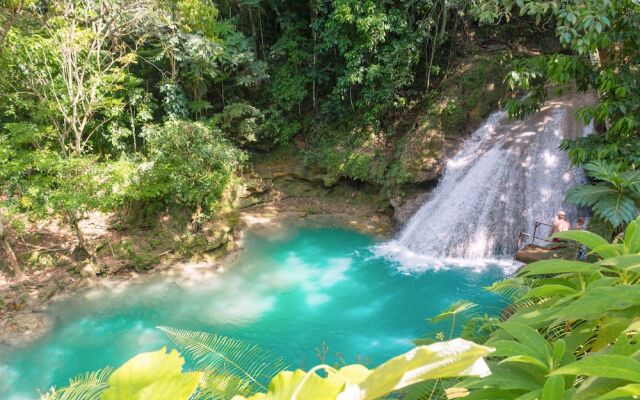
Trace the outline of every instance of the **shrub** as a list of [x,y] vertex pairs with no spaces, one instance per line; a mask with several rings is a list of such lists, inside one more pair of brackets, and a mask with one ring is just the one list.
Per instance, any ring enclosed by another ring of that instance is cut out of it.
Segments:
[[246,155],[234,146],[218,132],[198,122],[176,121],[168,121],[163,124],[147,127],[143,133],[147,142],[148,162],[140,165],[140,184],[131,195],[136,200],[150,201],[162,200],[166,203],[177,203],[206,210],[210,210],[216,207],[225,190],[232,180],[236,171],[246,159]]

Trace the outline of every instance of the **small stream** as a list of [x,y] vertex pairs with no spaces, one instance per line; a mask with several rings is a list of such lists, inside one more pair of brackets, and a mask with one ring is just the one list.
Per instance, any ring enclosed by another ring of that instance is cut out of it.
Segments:
[[327,362],[337,361],[337,351],[348,363],[369,359],[372,366],[412,347],[411,339],[449,329],[446,323],[431,326],[425,319],[438,313],[457,300],[466,299],[480,304],[482,312],[497,313],[504,305],[503,301],[481,289],[504,276],[503,270],[496,266],[467,268],[463,265],[448,266],[408,273],[398,265],[383,258],[375,257],[370,250],[376,243],[371,237],[346,229],[307,227],[289,227],[276,231],[250,232],[245,240],[245,249],[224,274],[210,276],[193,276],[189,282],[157,277],[112,289],[88,290],[51,305],[49,311],[57,321],[55,329],[47,336],[25,349],[0,348],[0,398],[9,400],[38,399],[38,390],[45,391],[53,385],[61,385],[77,374],[110,365],[116,367],[137,353],[171,345],[155,327],[160,325],[213,332],[252,342],[284,358],[294,368],[307,368],[318,363],[317,349],[328,348]]

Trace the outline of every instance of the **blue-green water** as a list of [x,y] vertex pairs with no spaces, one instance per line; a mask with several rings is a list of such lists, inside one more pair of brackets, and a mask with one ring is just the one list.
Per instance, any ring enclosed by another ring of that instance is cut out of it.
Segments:
[[438,313],[457,300],[466,299],[478,303],[486,312],[498,312],[505,304],[481,288],[504,276],[502,270],[494,266],[479,272],[462,266],[421,272],[415,275],[398,272],[397,265],[373,256],[369,249],[375,242],[369,237],[350,230],[302,227],[270,232],[254,232],[247,237],[244,251],[225,273],[216,276],[196,275],[189,281],[159,278],[110,290],[95,290],[74,294],[72,299],[54,303],[48,310],[57,320],[56,328],[46,337],[27,348],[18,350],[0,349],[0,399],[37,399],[37,390],[44,391],[53,385],[60,385],[76,374],[110,365],[116,367],[137,353],[171,345],[155,327],[159,325],[214,332],[249,341],[284,357],[292,367],[308,367],[319,362],[315,352],[325,344],[329,348],[327,360],[334,361],[338,351],[348,363],[367,358],[375,365],[410,348],[412,339],[449,328],[427,323],[425,319]]

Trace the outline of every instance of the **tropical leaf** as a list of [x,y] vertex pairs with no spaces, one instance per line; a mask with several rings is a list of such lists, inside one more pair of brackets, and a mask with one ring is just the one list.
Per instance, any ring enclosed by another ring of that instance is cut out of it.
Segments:
[[603,260],[599,262],[600,265],[607,266],[616,267],[620,269],[629,270],[634,270],[640,268],[640,255],[623,255],[614,257]]
[[486,288],[487,291],[506,297],[509,299],[514,300],[520,298],[528,292],[532,288],[536,286],[537,282],[530,278],[525,278],[520,276],[503,279],[495,282],[490,286]]
[[550,376],[546,381],[543,387],[541,400],[556,400],[563,399],[563,395],[565,388],[565,382],[563,376]]
[[631,189],[635,194],[640,195],[640,170],[628,170],[618,173],[623,182],[625,187]]
[[86,400],[99,400],[100,396],[108,386],[107,381],[113,370],[109,368],[99,370],[72,378],[67,386],[54,391],[43,396],[41,400],[75,400],[79,399]]
[[219,400],[226,400],[231,399],[237,395],[248,396],[253,394],[252,387],[246,381],[234,375],[220,375],[212,373],[204,373],[204,378],[201,383],[195,396],[194,400],[208,400],[212,399]]
[[[488,376],[490,372],[482,357],[490,354],[494,349],[460,339],[417,347],[402,355],[393,358],[371,371],[360,365],[346,367],[336,370],[328,366],[319,366],[306,373],[300,370],[294,372],[286,371],[280,373],[272,380],[266,393],[260,393],[250,396],[249,400],[287,400],[294,399],[343,400],[371,400],[380,398],[392,392],[432,379],[465,376]],[[315,373],[319,369],[324,369],[327,374],[324,378]],[[236,396],[235,400],[244,399],[244,397]]]
[[[258,393],[248,398],[251,400],[279,400],[302,399],[335,400],[338,395],[345,385],[345,382],[341,380],[334,374],[330,374],[325,378],[321,377],[312,371],[306,372],[299,370],[294,371],[283,371],[277,374],[272,380],[266,393]],[[235,396],[233,400],[245,399],[245,397],[239,396]]]
[[490,372],[482,357],[489,355],[494,349],[476,344],[462,339],[456,339],[446,342],[436,343],[429,346],[417,347],[402,355],[391,359],[375,369],[364,381],[357,385],[349,384],[337,399],[340,400],[357,399],[362,400],[378,399],[391,392],[427,380],[441,378],[464,376],[488,376]]
[[549,366],[540,361],[539,359],[525,355],[518,355],[514,356],[508,357],[499,362],[499,364],[512,363],[521,363],[535,366],[541,368],[546,374],[549,370]]
[[459,314],[466,312],[477,307],[477,304],[467,301],[457,301],[451,305],[448,309],[433,317],[429,321],[433,323],[439,322],[448,318],[454,317]]
[[[594,233],[587,231],[583,231],[572,230],[568,231],[560,232],[554,234],[552,237],[553,238],[576,241],[591,250],[604,245],[609,245],[609,242],[600,236]],[[616,254],[612,252],[603,251],[602,253],[598,253],[601,257],[606,258],[615,256]]]
[[549,344],[541,334],[536,330],[526,325],[508,321],[500,325],[507,333],[534,352],[538,355],[538,360],[548,360],[551,354],[551,349]]
[[544,298],[558,296],[564,296],[574,294],[578,292],[574,288],[564,285],[544,285],[535,288],[528,292],[523,298]]
[[[544,380],[543,375],[539,369],[533,368],[525,364],[519,364],[512,363],[500,365],[490,365],[492,375],[481,379],[475,378],[467,378],[455,386],[464,387],[471,389],[475,389],[494,386],[506,390],[522,389],[528,392],[540,389]],[[477,390],[471,390],[472,395],[476,394]],[[497,397],[491,397],[492,400]]]
[[604,318],[601,322],[598,331],[598,335],[592,346],[592,351],[598,351],[604,348],[616,340],[620,333],[629,326],[630,322],[629,318]]
[[637,217],[637,219],[629,223],[626,228],[623,242],[625,247],[625,254],[635,254],[640,252],[640,221]]
[[182,373],[182,367],[185,361],[175,349],[166,354],[166,347],[154,352],[142,353],[134,357],[113,372],[108,379],[108,389],[101,395],[100,400],[117,400],[121,399],[142,400],[187,400],[194,393],[202,374],[198,372]]
[[421,400],[428,399],[434,393],[436,393],[437,388],[441,381],[431,380],[429,381],[421,382],[407,387],[403,389],[395,392],[404,400]]
[[576,375],[593,376],[618,379],[635,382],[640,382],[640,362],[632,358],[618,355],[596,355],[587,356],[575,362],[560,368],[552,372],[551,375]]
[[588,253],[589,255],[594,254],[612,254],[612,256],[620,255],[624,253],[624,244],[607,244],[605,245],[597,246]]
[[604,197],[591,206],[595,214],[608,221],[615,227],[619,226],[623,223],[629,222],[637,217],[638,213],[634,199],[624,193],[619,192],[614,195]]
[[577,185],[568,190],[566,197],[566,201],[582,207],[595,205],[598,202],[610,196],[612,196],[618,193],[618,191],[607,184],[602,183],[591,185]]
[[622,386],[615,389],[599,397],[599,400],[617,399],[624,398],[624,399],[637,398],[640,394],[640,384],[630,384],[628,385]]
[[640,305],[640,290],[637,286],[625,285],[616,285],[618,286],[599,287],[589,290],[581,297],[572,302],[568,305],[558,310],[556,314],[559,321],[581,319],[588,320],[602,317],[612,311],[624,310],[636,306]]
[[620,167],[616,164],[606,162],[598,160],[584,164],[583,168],[587,173],[591,177],[606,182],[610,182],[617,178]]
[[496,350],[493,356],[498,357],[502,356],[507,357],[522,355],[529,356],[537,359],[542,362],[540,355],[536,350],[529,347],[517,341],[513,340],[498,340],[500,341],[491,342],[491,344]]
[[597,265],[585,262],[556,259],[544,260],[532,263],[523,268],[519,271],[519,275],[526,276],[556,274],[573,273],[593,273],[597,272],[602,268]]
[[251,385],[253,391],[266,390],[265,382],[287,367],[282,358],[273,356],[259,347],[239,340],[204,332],[196,332],[166,327],[159,327],[172,341],[182,348],[188,357],[193,360],[198,370],[219,375],[234,375],[242,379],[247,385]]

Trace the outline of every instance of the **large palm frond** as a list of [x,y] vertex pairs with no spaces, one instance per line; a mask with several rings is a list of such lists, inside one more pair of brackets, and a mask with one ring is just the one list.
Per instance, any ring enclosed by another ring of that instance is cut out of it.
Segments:
[[195,364],[196,368],[200,371],[217,375],[233,375],[239,378],[241,382],[251,388],[251,391],[266,390],[265,382],[287,367],[281,357],[275,357],[264,351],[258,346],[247,343],[243,341],[205,332],[197,332],[158,326],[175,344],[177,344]]
[[105,368],[90,373],[82,374],[70,379],[69,385],[49,393],[42,396],[42,400],[99,400],[100,396],[108,386],[107,381],[113,370],[110,368]]
[[599,160],[587,163],[583,167],[587,174],[591,177],[595,179],[603,181],[612,183],[618,179],[621,166],[617,164]]
[[604,197],[591,206],[596,215],[610,222],[614,227],[618,227],[623,223],[628,223],[637,217],[638,211],[634,199],[623,192],[618,192]]
[[566,201],[582,207],[585,206],[591,206],[608,197],[613,196],[619,193],[616,189],[605,183],[577,185],[569,190],[566,195]]

